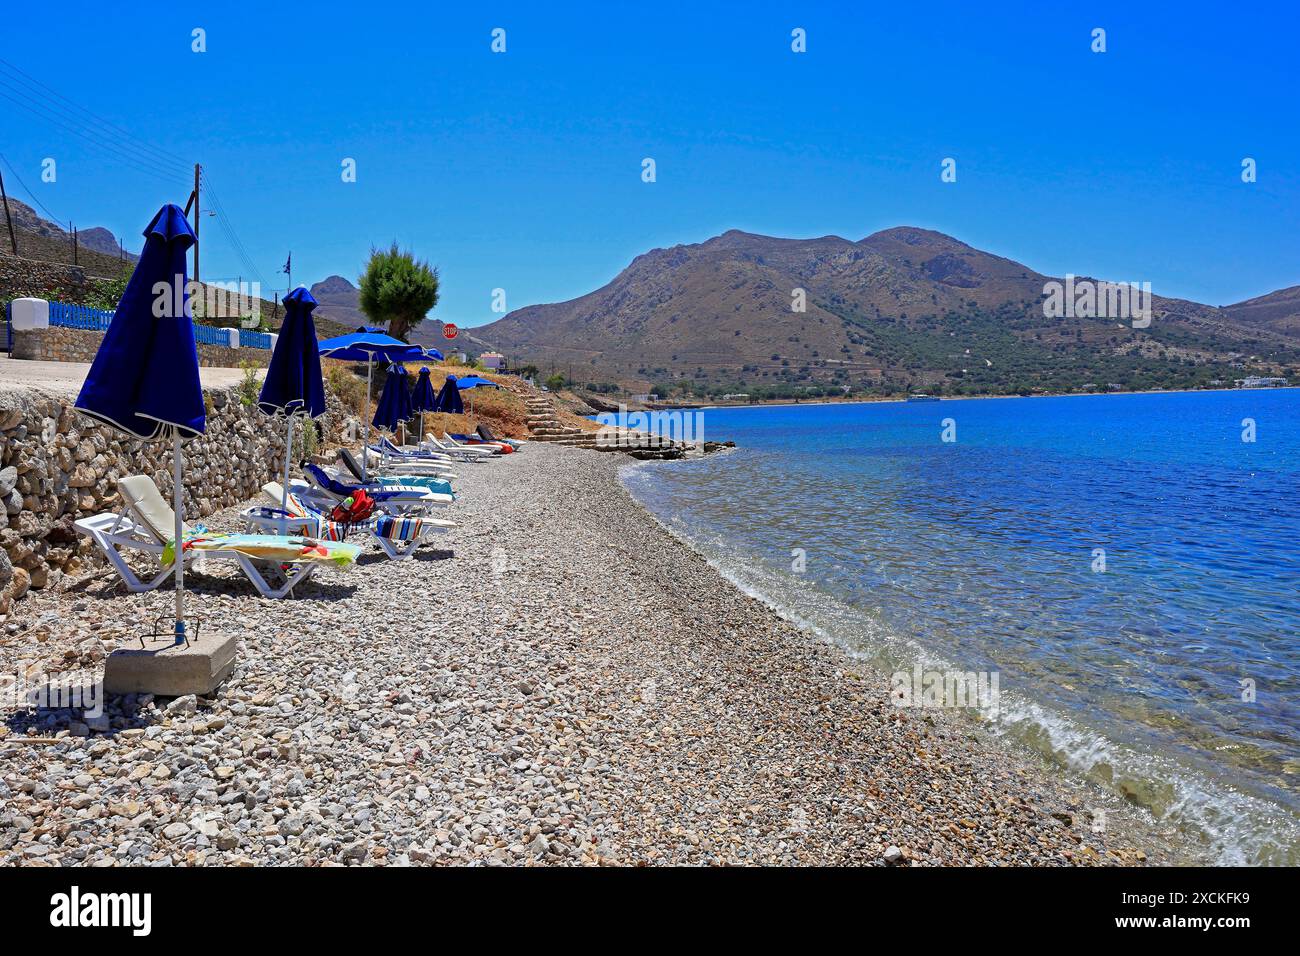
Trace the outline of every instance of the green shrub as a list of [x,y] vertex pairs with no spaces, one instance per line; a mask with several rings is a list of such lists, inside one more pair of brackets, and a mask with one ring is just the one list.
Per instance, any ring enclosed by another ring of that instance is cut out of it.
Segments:
[[243,372],[243,376],[236,388],[240,403],[246,406],[251,406],[257,403],[260,395],[261,385],[258,375],[260,367],[247,360],[240,360],[239,367]]

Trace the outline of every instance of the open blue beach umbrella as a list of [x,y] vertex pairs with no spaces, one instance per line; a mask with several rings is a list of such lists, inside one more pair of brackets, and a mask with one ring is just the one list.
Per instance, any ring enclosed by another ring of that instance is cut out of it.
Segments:
[[[501,388],[500,384],[479,376],[468,376],[457,379],[457,389],[461,392],[481,387]],[[473,416],[473,396],[471,393],[470,400],[470,415]]]
[[[140,440],[173,440],[173,495],[175,550],[175,642],[185,641],[184,603],[182,443],[203,433],[207,424],[192,320],[188,303],[186,253],[197,239],[180,206],[165,204],[144,231],[145,245],[74,405],[83,413]],[[160,296],[154,289],[160,285],[169,290]]]
[[[321,341],[317,347],[321,356],[344,361],[367,363],[367,410],[370,398],[373,365],[375,361],[393,362],[424,361],[428,354],[418,346],[409,344],[369,327],[362,327],[354,332]],[[365,445],[369,445],[369,415],[364,409],[361,417],[366,423]],[[368,455],[362,455],[363,477],[368,473]]]
[[462,399],[459,393],[456,376],[448,375],[444,384],[438,395],[438,412],[453,414],[463,414],[464,408]]
[[412,395],[412,410],[420,413],[420,439],[423,440],[424,434],[424,413],[437,411],[437,395],[432,387],[430,377],[430,369],[424,365],[420,370]]
[[457,388],[462,391],[479,387],[484,387],[501,388],[500,384],[479,376],[468,376],[457,379]]
[[317,302],[306,288],[299,286],[284,299],[286,312],[268,368],[259,399],[259,407],[270,416],[282,412],[287,418],[287,430],[282,509],[287,510],[294,416],[315,418],[325,412],[325,396],[312,311],[317,307]]
[[399,427],[413,416],[409,385],[409,376],[403,366],[396,364],[390,367],[373,422],[375,428],[396,432]]

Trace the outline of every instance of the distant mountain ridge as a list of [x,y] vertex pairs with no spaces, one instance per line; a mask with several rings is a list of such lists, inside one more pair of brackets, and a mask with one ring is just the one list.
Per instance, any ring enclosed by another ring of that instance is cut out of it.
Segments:
[[314,315],[321,316],[354,330],[362,325],[368,324],[368,320],[360,310],[359,303],[359,292],[351,282],[342,276],[332,275],[324,279],[312,284],[308,290],[319,303]]
[[[8,201],[9,210],[16,232],[71,243],[71,234],[59,224],[42,217],[30,206],[9,196]],[[106,227],[77,228],[77,242],[81,248],[115,257],[123,255],[118,238]],[[0,231],[0,250],[8,252],[8,235]],[[139,256],[127,248],[125,258],[134,262]],[[21,252],[21,234],[19,238]]]
[[[1044,285],[1053,279],[1010,259],[984,252],[940,232],[899,226],[853,241],[835,235],[809,239],[776,238],[731,230],[706,241],[652,250],[637,257],[606,286],[567,302],[525,307],[474,331],[476,337],[524,361],[586,381],[607,380],[641,388],[673,381],[683,388],[872,388],[884,391],[921,388],[967,392],[1053,390],[1117,384],[1125,387],[1186,386],[1221,378],[1240,366],[1264,371],[1300,367],[1299,290],[1286,290],[1223,309],[1154,295],[1152,325],[1144,329],[1106,318],[1045,318]],[[803,290],[805,311],[793,309],[798,290]]]

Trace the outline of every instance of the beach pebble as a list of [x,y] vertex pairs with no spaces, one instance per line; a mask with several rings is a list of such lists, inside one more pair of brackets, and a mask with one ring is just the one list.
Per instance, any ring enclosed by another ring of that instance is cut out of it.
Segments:
[[[99,717],[53,712],[0,720],[0,865],[38,861],[74,865],[795,865],[1136,864],[1144,859],[1115,836],[1124,808],[1109,808],[1107,834],[1084,833],[1069,824],[1096,803],[947,717],[908,719],[889,703],[889,682],[742,593],[633,503],[617,477],[625,456],[535,443],[504,459],[458,468],[457,500],[439,515],[457,523],[403,562],[384,561],[372,543],[354,569],[322,569],[285,601],[264,600],[220,561],[194,573],[186,604],[207,632],[238,634],[239,664],[225,684],[204,698],[109,697]],[[15,673],[22,662],[103,668],[102,654],[129,645],[172,610],[170,591],[100,594],[102,569],[78,587],[35,590],[18,605],[24,624],[0,642],[0,673]],[[238,530],[237,507],[203,519],[214,530]],[[1143,851],[1160,863],[1162,846],[1155,841]]]

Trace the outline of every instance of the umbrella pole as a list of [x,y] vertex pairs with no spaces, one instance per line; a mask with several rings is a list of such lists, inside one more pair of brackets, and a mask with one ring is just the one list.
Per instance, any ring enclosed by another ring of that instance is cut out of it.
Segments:
[[174,643],[178,645],[186,643],[184,615],[184,568],[182,535],[183,531],[183,519],[182,515],[183,503],[182,467],[183,459],[182,445],[179,431],[174,431],[174,453],[173,470],[174,514],[175,610]]
[[365,430],[365,438],[362,453],[362,475],[363,481],[368,481],[368,442],[370,422],[369,410],[373,360],[367,362],[367,395],[363,418]]
[[[293,415],[288,415],[284,476],[282,496],[282,511],[287,513],[291,461],[292,457]],[[287,528],[282,519],[281,532],[287,535]]]

